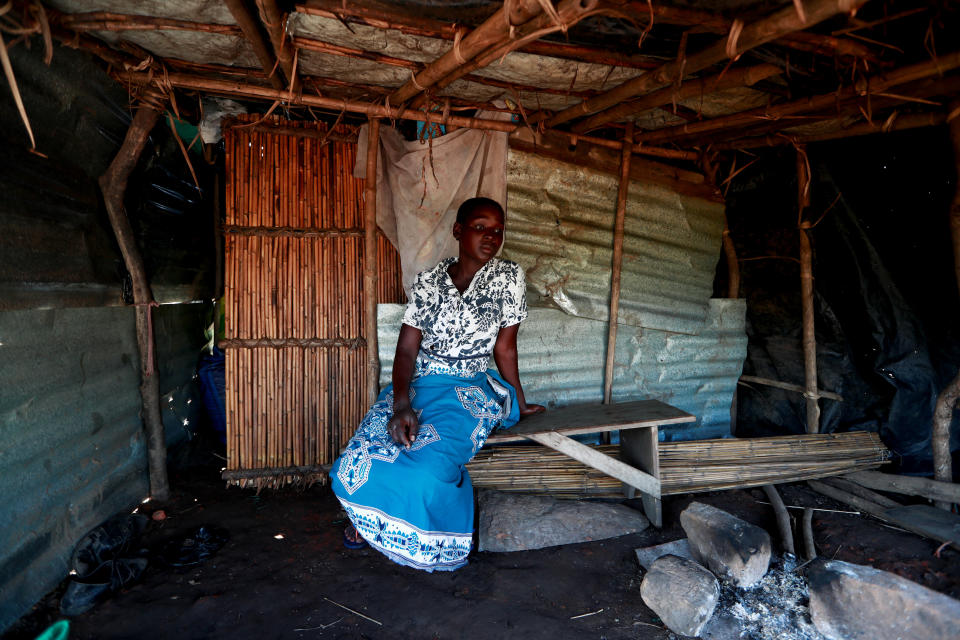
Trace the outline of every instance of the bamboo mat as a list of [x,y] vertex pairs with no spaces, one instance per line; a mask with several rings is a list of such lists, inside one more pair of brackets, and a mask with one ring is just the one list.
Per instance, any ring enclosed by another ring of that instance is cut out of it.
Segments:
[[[332,462],[349,439],[366,410],[366,343],[362,334],[363,266],[363,181],[352,177],[357,145],[234,126],[225,129],[226,158],[225,263],[227,459],[226,474],[234,484],[259,488],[294,483],[325,482],[324,466]],[[403,302],[398,254],[382,234],[378,239],[378,302]],[[253,474],[242,478],[244,471],[278,469],[274,475]],[[295,128],[306,125],[272,118],[272,122]]]
[[[848,473],[853,471],[876,468],[891,456],[875,433],[850,432],[837,434],[811,434],[745,439],[723,439],[659,443],[659,458],[662,494],[668,495],[760,486],[767,484],[798,481]],[[482,449],[467,466],[475,487],[550,495],[563,498],[600,497],[622,497],[622,485],[620,481],[584,465],[555,450],[538,445],[507,445]],[[618,458],[619,445],[603,445],[594,448]]]

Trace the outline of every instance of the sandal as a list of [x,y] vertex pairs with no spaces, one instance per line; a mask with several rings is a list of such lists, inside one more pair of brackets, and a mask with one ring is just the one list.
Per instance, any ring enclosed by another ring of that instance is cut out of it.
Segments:
[[369,545],[362,537],[354,526],[350,525],[343,530],[343,543],[346,548],[353,550],[363,549]]

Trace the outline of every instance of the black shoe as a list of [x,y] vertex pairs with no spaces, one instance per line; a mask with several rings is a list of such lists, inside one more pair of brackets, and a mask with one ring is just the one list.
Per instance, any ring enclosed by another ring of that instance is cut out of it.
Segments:
[[147,566],[148,562],[147,558],[123,558],[104,562],[94,574],[81,578],[74,578],[70,583],[60,602],[60,610],[63,615],[74,616],[84,613],[107,599],[115,592],[139,579]]
[[148,517],[138,514],[121,514],[112,517],[86,534],[77,544],[71,558],[71,569],[75,572],[76,578],[81,580],[96,573],[103,565],[111,560],[131,554],[148,522]]
[[227,530],[218,527],[202,526],[190,532],[184,537],[170,540],[163,545],[159,557],[167,564],[173,567],[182,567],[196,565],[213,555],[230,539]]

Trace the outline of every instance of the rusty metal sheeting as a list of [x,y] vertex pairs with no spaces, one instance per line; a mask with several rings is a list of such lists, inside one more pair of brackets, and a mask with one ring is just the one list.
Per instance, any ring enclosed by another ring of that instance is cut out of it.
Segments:
[[[619,324],[613,388],[613,402],[651,398],[658,399],[697,416],[697,423],[664,427],[660,437],[668,441],[724,437],[730,434],[730,406],[746,353],[745,301],[738,299],[711,299],[706,302],[705,320],[698,328],[698,335],[681,334]],[[533,308],[519,331],[520,371],[526,397],[531,401],[554,407],[576,404],[599,404],[602,400],[602,381],[607,330],[607,322],[571,316],[555,309]],[[378,312],[378,334],[381,364],[381,385],[389,384],[394,352],[404,309],[404,305],[380,305]]]
[[[508,227],[502,256],[520,264],[527,272],[528,300],[532,305],[553,306],[575,316],[604,320],[608,319],[614,219],[618,180],[612,176],[543,157],[511,150],[508,162]],[[724,212],[723,205],[675,193],[661,186],[631,183],[626,215],[619,323],[694,335],[704,326],[721,244]]]

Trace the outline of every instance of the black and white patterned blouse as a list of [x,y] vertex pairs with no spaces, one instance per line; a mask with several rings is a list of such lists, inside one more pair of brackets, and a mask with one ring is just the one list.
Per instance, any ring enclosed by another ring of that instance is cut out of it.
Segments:
[[514,262],[493,258],[480,269],[462,295],[456,288],[446,269],[459,259],[453,256],[442,261],[435,267],[418,274],[402,322],[422,331],[422,342],[415,369],[415,375],[438,373],[467,377],[486,371],[500,328],[518,324],[527,317],[525,294],[525,277],[522,268]]

